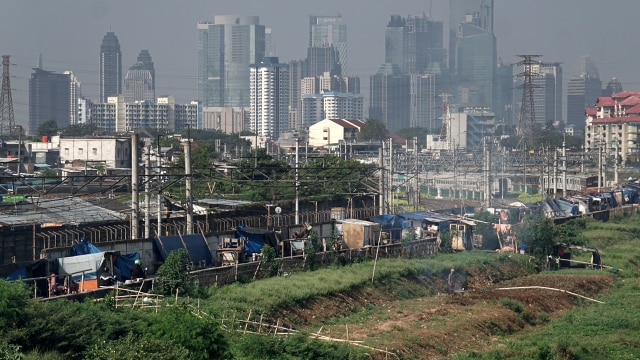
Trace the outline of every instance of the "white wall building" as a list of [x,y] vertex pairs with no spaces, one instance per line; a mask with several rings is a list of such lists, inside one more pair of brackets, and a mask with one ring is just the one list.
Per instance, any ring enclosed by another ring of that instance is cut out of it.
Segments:
[[104,166],[107,168],[131,168],[131,138],[65,138],[61,137],[59,146],[60,152],[60,162],[61,166],[69,166],[76,162],[83,162],[89,166]]
[[341,140],[347,142],[351,142],[355,140],[359,132],[366,125],[360,120],[334,119],[324,119],[309,127],[309,146],[323,146],[337,143]]
[[268,137],[271,139],[277,139],[281,133],[289,131],[288,107],[289,103],[289,69],[287,64],[280,64],[277,57],[267,57],[260,63],[250,65],[250,114],[249,129],[259,135]]

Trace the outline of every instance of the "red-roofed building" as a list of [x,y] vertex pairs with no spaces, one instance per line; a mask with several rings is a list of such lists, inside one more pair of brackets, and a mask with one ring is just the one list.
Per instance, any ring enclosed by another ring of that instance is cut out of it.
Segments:
[[637,161],[640,148],[638,140],[640,134],[638,130],[640,126],[640,92],[623,91],[608,97],[598,97],[594,108],[585,108],[585,150],[595,150],[599,148],[604,149],[606,154],[612,155],[616,153],[622,160],[623,167],[628,160]]

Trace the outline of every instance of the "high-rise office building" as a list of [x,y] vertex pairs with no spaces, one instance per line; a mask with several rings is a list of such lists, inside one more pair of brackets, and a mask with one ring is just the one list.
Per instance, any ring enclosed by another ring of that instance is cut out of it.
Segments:
[[340,76],[342,72],[338,53],[336,48],[331,45],[324,47],[309,47],[308,49],[303,72],[303,77],[308,77],[321,76],[325,73],[328,72],[334,75]]
[[118,39],[113,32],[108,32],[103,39],[100,50],[100,67],[99,71],[100,81],[100,102],[106,102],[108,97],[120,94],[122,93],[122,55]]
[[142,69],[149,70],[150,73],[152,78],[152,88],[155,93],[156,85],[156,77],[154,64],[152,60],[151,56],[148,50],[141,50],[137,58],[137,63],[143,64],[142,65]]
[[613,77],[607,84],[607,85],[604,90],[603,88],[602,96],[611,96],[618,93],[623,91],[623,87],[620,81],[615,77]]
[[341,73],[347,74],[347,58],[348,53],[347,42],[347,28],[342,19],[341,15],[333,16],[320,16],[310,15],[309,47],[312,48],[314,47],[321,48],[332,46],[336,51],[338,55],[338,61],[341,67]]
[[467,21],[467,15],[471,15],[477,19],[477,26],[482,29],[492,33],[493,31],[493,11],[494,5],[493,0],[450,0],[449,9],[449,68],[455,71],[457,62],[456,53],[456,41],[459,24]]
[[436,88],[436,75],[426,73],[424,74],[410,74],[410,127],[415,128],[425,128],[433,131],[436,127],[436,114],[438,95]]
[[288,64],[280,64],[277,57],[265,57],[261,63],[250,65],[250,120],[249,124],[251,131],[258,135],[267,137],[274,140],[278,139],[281,133],[289,131],[288,109],[289,101],[289,68]]
[[410,76],[406,74],[402,74],[397,65],[386,63],[381,66],[376,75],[370,76],[370,93],[369,118],[375,119],[381,121],[386,124],[388,130],[392,132],[402,129],[410,127]]
[[458,87],[457,103],[467,107],[486,107],[493,108],[495,96],[495,86],[497,63],[497,50],[496,39],[493,32],[482,27],[480,19],[475,15],[467,15],[465,22],[459,23],[456,41],[456,54],[455,81]]
[[129,103],[137,101],[155,101],[155,71],[153,62],[149,53],[147,50],[142,50],[138,56],[136,64],[129,68],[124,79],[124,87],[123,91],[125,102]]
[[496,72],[496,94],[494,106],[494,110],[497,123],[503,126],[510,125],[516,125],[514,114],[516,113],[514,99],[515,101],[514,92],[517,87],[515,83],[514,70],[513,64],[505,64],[501,61],[498,61]]
[[543,127],[549,121],[563,121],[562,110],[562,68],[560,63],[554,63],[542,63],[532,66],[532,72],[537,75],[532,78],[532,82],[534,86],[533,91],[533,97],[535,116],[535,122]]
[[213,21],[202,21],[197,24],[198,34],[198,99],[204,107],[248,107],[250,102],[249,89],[249,65],[258,64],[265,58],[265,25],[260,25],[258,16],[214,16]]
[[602,92],[602,85],[597,68],[588,55],[581,58],[580,65],[576,74],[568,81],[567,92],[567,126],[571,126],[579,132],[584,131],[585,125],[585,109],[593,106]]
[[443,23],[439,21],[435,21],[424,14],[420,16],[410,16],[403,18],[399,15],[393,15],[388,23],[385,36],[385,62],[397,65],[402,73],[408,73],[417,74],[425,72],[429,66],[435,63],[444,65],[445,57],[445,51],[443,47]]
[[48,121],[52,120],[56,121],[58,127],[65,127],[70,125],[71,115],[76,112],[77,105],[71,105],[71,78],[70,74],[62,74],[44,70],[40,68],[34,68],[29,81],[29,122],[28,127],[30,133],[34,133],[40,125]]

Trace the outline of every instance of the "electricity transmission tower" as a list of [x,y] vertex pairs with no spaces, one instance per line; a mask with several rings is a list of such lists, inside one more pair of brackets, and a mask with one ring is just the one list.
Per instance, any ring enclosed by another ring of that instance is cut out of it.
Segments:
[[9,68],[10,64],[9,55],[2,55],[3,60],[2,63],[3,67],[2,78],[2,84],[0,96],[0,135],[4,135],[12,133],[15,127],[13,105],[12,100]]
[[537,68],[541,62],[534,59],[542,56],[540,55],[516,55],[523,59],[516,64],[524,66],[524,71],[517,75],[524,78],[523,83],[516,88],[523,90],[522,95],[520,113],[518,132],[521,137],[520,144],[524,149],[535,145],[536,121],[534,102],[534,89],[542,87],[533,83],[533,77],[540,76]]

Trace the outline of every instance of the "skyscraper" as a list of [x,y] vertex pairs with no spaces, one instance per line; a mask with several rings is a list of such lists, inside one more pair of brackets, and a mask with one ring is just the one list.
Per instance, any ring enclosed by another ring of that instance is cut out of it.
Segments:
[[125,102],[129,103],[137,101],[155,101],[155,69],[149,53],[147,50],[142,50],[139,55],[136,64],[129,68],[124,79],[124,89],[123,91]]
[[370,81],[370,96],[369,117],[373,119],[379,120],[386,124],[388,130],[392,132],[402,129],[410,127],[410,76],[406,74],[402,74],[396,64],[384,63],[380,68],[376,75],[371,76]]
[[70,125],[71,114],[76,108],[71,106],[71,100],[70,91],[71,87],[70,74],[62,74],[44,70],[40,68],[34,68],[29,81],[29,132],[34,133],[41,124],[51,120],[55,120],[60,128]]
[[605,96],[611,96],[618,93],[623,91],[623,87],[620,81],[615,77],[613,77],[607,84],[607,85],[603,91],[602,95]]
[[449,68],[455,71],[457,62],[456,53],[456,40],[459,24],[467,21],[467,15],[471,15],[478,20],[478,27],[489,32],[493,33],[493,0],[450,0],[449,9]]
[[289,101],[289,68],[288,64],[280,64],[277,57],[265,57],[261,63],[250,65],[250,128],[255,134],[277,140],[281,133],[289,131],[288,109]]
[[309,48],[316,47],[320,48],[333,46],[337,53],[343,75],[347,73],[347,58],[348,53],[347,42],[347,28],[342,19],[341,15],[333,16],[318,16],[310,15]]
[[567,126],[571,126],[575,129],[580,132],[584,131],[585,125],[585,109],[592,106],[596,102],[602,91],[602,85],[597,68],[589,56],[583,56],[577,71],[575,75],[568,81],[567,94]]
[[204,107],[248,107],[250,101],[249,90],[249,64],[259,64],[265,57],[265,26],[259,24],[259,18],[255,16],[214,16],[213,21],[202,21],[197,24],[198,34],[198,99]]
[[495,96],[495,78],[497,66],[497,48],[495,35],[490,31],[482,27],[480,19],[475,15],[467,15],[465,22],[459,23],[456,41],[456,62],[455,81],[458,86],[458,94],[457,103],[464,106],[477,106],[493,108]]
[[532,70],[537,76],[533,77],[532,82],[534,86],[533,93],[534,100],[535,122],[540,125],[544,126],[547,121],[563,121],[562,110],[562,88],[563,84],[562,77],[562,70],[561,63],[556,62],[554,63],[541,63],[533,66]]
[[399,15],[392,15],[387,27],[385,37],[385,61],[397,65],[402,73],[420,74],[426,71],[429,66],[436,63],[444,65],[445,53],[443,46],[443,23],[432,19],[424,14],[420,16],[410,16],[403,18]]
[[100,82],[100,102],[106,102],[108,97],[117,95],[122,93],[122,55],[118,39],[113,32],[107,32],[102,41],[100,52]]
[[155,93],[156,85],[156,78],[154,64],[152,60],[151,56],[148,50],[141,50],[137,58],[137,63],[141,63],[143,65],[143,69],[149,70],[151,74],[152,80],[152,88]]
[[70,113],[69,122],[70,125],[75,125],[82,122],[80,119],[80,115],[79,100],[82,99],[81,84],[75,74],[71,71],[67,70],[63,74],[69,76],[69,109]]
[[501,125],[515,125],[514,114],[514,91],[516,87],[514,83],[514,68],[513,64],[505,64],[501,61],[498,61],[496,73],[496,96],[494,106],[494,110],[497,122]]

